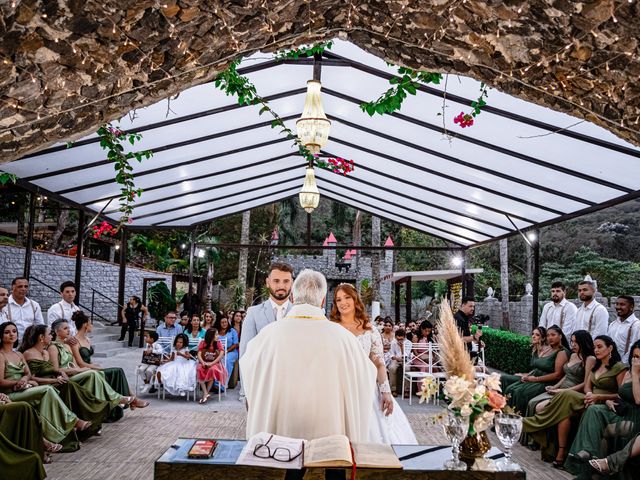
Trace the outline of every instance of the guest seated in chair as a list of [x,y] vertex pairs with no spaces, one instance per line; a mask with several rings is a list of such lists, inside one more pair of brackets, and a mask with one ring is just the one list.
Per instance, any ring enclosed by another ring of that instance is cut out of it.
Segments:
[[226,340],[227,352],[226,365],[225,365],[228,376],[228,388],[234,388],[236,383],[231,384],[231,377],[239,357],[238,353],[239,341],[237,333],[230,325],[229,321],[226,317],[222,317],[217,323],[218,339],[219,341]]
[[224,352],[221,350],[216,328],[212,328],[207,331],[205,338],[200,344],[198,348],[198,354],[197,377],[202,390],[203,396],[199,403],[206,404],[215,380],[218,382],[218,388],[222,389],[226,384],[228,377],[227,371],[222,361]]
[[29,480],[33,479],[42,480],[47,476],[42,463],[51,463],[51,457],[49,452],[59,451],[62,445],[46,442],[46,451],[43,440],[40,422],[34,409],[27,402],[12,402],[6,394],[0,394],[0,472],[2,472],[2,478],[11,479],[11,478]]
[[169,360],[158,368],[156,373],[157,381],[165,390],[169,394],[174,395],[185,396],[187,391],[194,391],[196,380],[196,361],[189,352],[188,338],[186,334],[180,333],[175,337]]

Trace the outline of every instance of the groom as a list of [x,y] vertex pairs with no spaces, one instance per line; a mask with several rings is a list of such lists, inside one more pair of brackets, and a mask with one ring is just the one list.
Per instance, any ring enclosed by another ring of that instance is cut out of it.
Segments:
[[311,270],[303,270],[293,283],[292,296],[294,305],[284,319],[269,324],[248,344],[240,362],[246,396],[248,401],[247,438],[262,432],[297,438],[312,439],[339,434],[345,435],[353,442],[367,442],[369,437],[369,423],[375,387],[376,370],[356,339],[349,331],[325,317],[322,309],[327,291],[326,280],[322,274]]

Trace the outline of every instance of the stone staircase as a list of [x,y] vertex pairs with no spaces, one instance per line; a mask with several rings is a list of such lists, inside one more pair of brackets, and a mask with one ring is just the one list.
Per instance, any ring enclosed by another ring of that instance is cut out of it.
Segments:
[[[120,333],[120,325],[112,326],[107,323],[93,321],[93,330],[91,335],[92,345],[95,351],[94,358],[102,358],[114,356],[131,351],[127,345],[127,340],[122,341],[118,341]],[[136,334],[134,338],[134,346],[139,345],[139,338]]]

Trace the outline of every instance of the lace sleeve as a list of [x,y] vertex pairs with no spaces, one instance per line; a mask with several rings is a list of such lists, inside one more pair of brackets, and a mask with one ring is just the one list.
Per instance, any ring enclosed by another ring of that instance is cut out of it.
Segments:
[[370,357],[373,362],[377,365],[381,364],[384,365],[384,361],[383,344],[381,335],[379,331],[374,327],[371,332],[371,348]]

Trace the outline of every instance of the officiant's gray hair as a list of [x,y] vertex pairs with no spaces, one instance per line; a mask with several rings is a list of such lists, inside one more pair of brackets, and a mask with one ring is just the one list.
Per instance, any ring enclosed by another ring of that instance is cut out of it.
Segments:
[[309,269],[305,269],[300,272],[293,283],[292,290],[293,300],[294,304],[308,304],[321,307],[326,296],[327,290],[327,283],[324,275],[316,271]]

